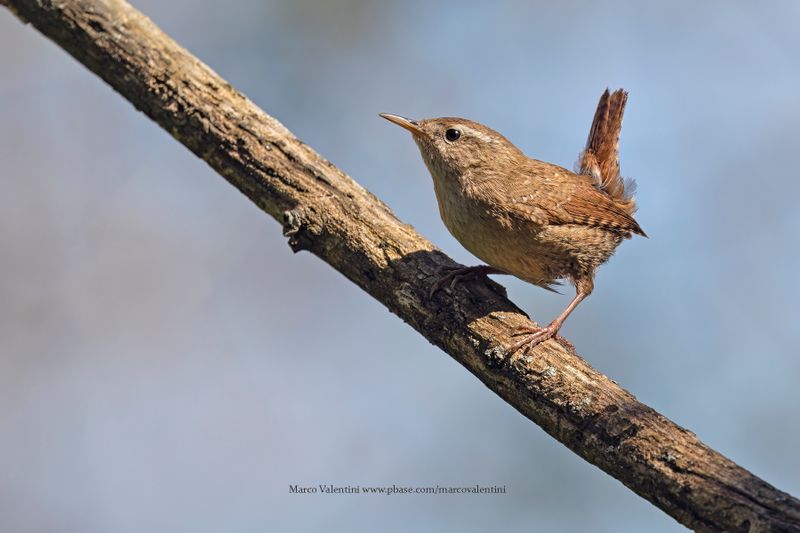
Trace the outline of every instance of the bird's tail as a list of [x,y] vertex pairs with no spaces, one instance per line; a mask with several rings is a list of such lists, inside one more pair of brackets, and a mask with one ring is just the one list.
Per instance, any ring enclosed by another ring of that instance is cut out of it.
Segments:
[[596,187],[613,197],[621,207],[631,214],[635,211],[636,207],[633,195],[635,191],[635,182],[631,179],[624,179],[620,176],[619,153],[619,142],[625,105],[626,105],[628,93],[621,89],[615,91],[611,94],[607,88],[600,98],[589,133],[586,146],[579,158],[578,165],[578,172],[591,177]]

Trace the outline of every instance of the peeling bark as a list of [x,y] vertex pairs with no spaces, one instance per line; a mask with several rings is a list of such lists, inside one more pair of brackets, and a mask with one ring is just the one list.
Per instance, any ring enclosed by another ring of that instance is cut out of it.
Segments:
[[202,159],[282,225],[294,251],[308,250],[327,262],[450,355],[516,409],[583,458],[607,472],[688,527],[703,531],[800,531],[800,501],[775,488],[700,442],[693,433],[674,424],[588,365],[579,355],[554,341],[545,342],[527,356],[507,357],[511,331],[529,321],[505,296],[503,289],[492,282],[465,284],[450,294],[427,297],[439,267],[456,264],[391,212],[386,205],[291,134],[283,125],[268,115],[156,27],[150,20],[122,0],[0,0],[15,14],[61,46]]

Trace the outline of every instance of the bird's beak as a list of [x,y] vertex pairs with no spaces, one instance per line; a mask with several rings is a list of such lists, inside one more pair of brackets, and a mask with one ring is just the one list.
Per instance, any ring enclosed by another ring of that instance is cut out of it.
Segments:
[[423,135],[424,133],[422,129],[419,126],[418,122],[405,118],[401,116],[387,113],[380,113],[381,117],[389,121],[394,123],[416,135]]

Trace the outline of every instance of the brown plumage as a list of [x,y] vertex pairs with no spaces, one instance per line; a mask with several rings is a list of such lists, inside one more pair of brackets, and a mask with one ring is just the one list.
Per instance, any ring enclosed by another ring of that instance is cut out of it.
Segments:
[[595,270],[609,258],[622,240],[635,234],[646,235],[632,216],[636,203],[619,174],[618,141],[627,94],[623,90],[610,94],[606,91],[600,100],[585,150],[580,158],[578,174],[559,166],[529,158],[498,132],[469,120],[449,117],[413,121],[394,115],[382,114],[385,118],[411,131],[432,177],[442,219],[446,227],[461,244],[489,265],[453,269],[435,285],[433,291],[479,273],[506,273],[547,289],[565,278],[576,286],[576,296],[562,313],[547,327],[520,331],[528,335],[513,347],[527,349],[555,335],[571,311],[591,292]]
[[619,153],[619,140],[625,106],[627,101],[628,93],[620,89],[611,94],[607,88],[600,97],[585,148],[580,157],[577,172],[592,177],[596,186],[614,198],[630,215],[635,211],[635,205],[632,196],[635,191],[635,184],[633,180],[624,181],[620,176]]

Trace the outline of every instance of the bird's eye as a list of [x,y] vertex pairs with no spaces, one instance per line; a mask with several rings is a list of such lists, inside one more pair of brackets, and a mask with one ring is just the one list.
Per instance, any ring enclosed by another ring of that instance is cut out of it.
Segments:
[[450,142],[453,142],[459,139],[461,135],[461,131],[460,130],[451,128],[451,129],[446,130],[445,135],[446,140]]

